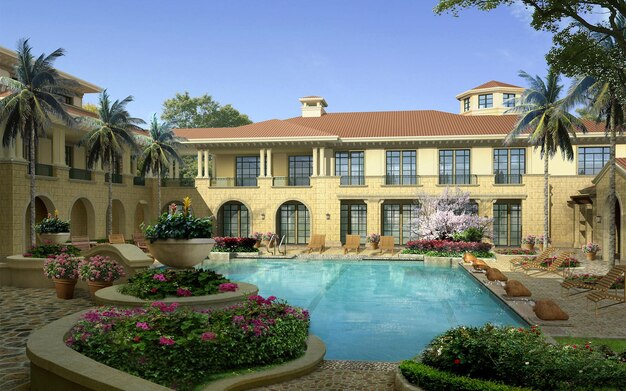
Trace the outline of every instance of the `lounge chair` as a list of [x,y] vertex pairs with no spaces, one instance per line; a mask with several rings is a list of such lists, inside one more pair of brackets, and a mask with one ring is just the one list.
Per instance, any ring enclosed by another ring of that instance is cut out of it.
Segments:
[[91,248],[91,244],[88,236],[72,236],[71,239],[71,245],[77,248],[81,251],[88,250]]
[[[595,314],[597,317],[599,309],[606,308],[614,305],[626,303],[626,289],[624,289],[624,292],[620,294],[608,292],[609,291],[595,291],[590,293],[586,296],[589,301],[595,303]],[[611,300],[616,302],[614,303],[598,307],[598,303],[604,300]]]
[[[595,284],[591,284],[580,281],[565,281],[561,283],[562,295],[564,290],[568,292],[567,296],[572,296],[581,293],[587,292],[592,290],[597,291],[608,292],[615,283],[626,273],[626,265],[616,265],[611,268],[608,273],[598,280]],[[569,289],[579,289],[579,291],[571,295],[569,293]]]
[[310,253],[314,250],[319,249],[319,251],[320,255],[323,251],[325,246],[325,235],[317,234],[313,234],[315,235],[312,235],[309,243],[307,247],[308,248],[308,252]]
[[395,238],[391,236],[381,236],[380,239],[379,247],[381,251],[380,252],[381,256],[385,251],[390,251],[392,256],[394,255],[395,247]]
[[536,272],[532,275],[543,273],[553,273],[560,274],[565,277],[566,272],[565,270],[559,271],[559,269],[565,261],[569,258],[573,257],[573,254],[569,252],[563,252],[554,259],[549,266],[542,266],[540,261],[538,260],[526,263],[521,265],[521,267],[526,273],[530,275],[529,272],[533,270]]
[[344,246],[343,245],[344,253],[345,254],[351,250],[355,250],[357,254],[358,254],[360,246],[360,239],[361,239],[359,235],[347,235],[346,238],[346,242]]
[[112,244],[126,244],[125,239],[123,234],[112,234],[108,236],[109,243]]
[[148,253],[148,249],[145,237],[142,233],[134,233],[132,237],[133,237],[133,243],[143,251]]
[[[543,262],[549,258],[551,258],[556,249],[555,247],[546,247],[543,251],[530,261],[530,262],[539,263]],[[512,259],[509,261],[511,265],[511,271],[514,271],[520,268],[523,263],[528,262],[528,257],[521,256]]]

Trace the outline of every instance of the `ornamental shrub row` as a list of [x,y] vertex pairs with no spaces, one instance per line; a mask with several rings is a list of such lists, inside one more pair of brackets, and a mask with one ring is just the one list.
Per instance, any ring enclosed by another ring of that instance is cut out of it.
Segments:
[[437,256],[451,256],[460,257],[466,252],[470,252],[479,257],[490,257],[494,256],[489,252],[492,246],[490,243],[478,242],[459,242],[444,240],[418,240],[406,242],[406,248],[402,253],[423,254]]
[[476,379],[464,376],[460,376],[436,369],[425,364],[414,361],[405,361],[400,364],[400,370],[402,374],[410,383],[430,391],[514,391],[531,390],[526,388],[520,388],[486,380]]
[[235,237],[215,237],[214,239],[216,243],[211,252],[258,252],[258,249],[254,247],[257,241],[255,238]]
[[80,250],[76,247],[72,245],[66,244],[62,244],[46,243],[34,247],[30,247],[27,252],[23,253],[23,257],[44,258],[52,257],[63,254],[66,254],[70,256],[76,256],[80,254]]
[[121,293],[144,299],[154,300],[163,298],[167,296],[177,296],[181,297],[190,296],[200,296],[214,294],[224,291],[223,285],[228,284],[230,281],[220,274],[210,270],[194,269],[177,269],[155,268],[141,272],[129,278],[128,283],[119,288]]

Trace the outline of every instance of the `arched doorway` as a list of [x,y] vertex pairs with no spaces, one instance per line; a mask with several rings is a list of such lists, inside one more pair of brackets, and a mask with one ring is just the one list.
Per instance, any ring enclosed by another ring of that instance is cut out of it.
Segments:
[[238,201],[229,201],[221,206],[218,212],[218,231],[222,236],[229,237],[248,237],[250,234],[250,229],[251,223],[250,212],[246,205]]
[[[54,205],[50,199],[44,196],[37,196],[35,199],[35,224],[41,222],[50,213],[54,213],[55,208]],[[25,213],[24,238],[24,242],[27,248],[31,245],[30,235],[30,228],[31,224],[30,211],[30,203],[26,208]]]
[[141,226],[143,223],[148,224],[148,221],[146,221],[146,217],[148,214],[146,209],[147,205],[144,201],[140,201],[136,206],[134,216],[134,222],[133,229],[134,227],[134,232],[141,232]]
[[95,214],[94,209],[90,201],[85,198],[79,198],[73,204],[70,215],[70,230],[72,236],[87,236],[91,238],[95,238]]
[[307,244],[309,239],[311,230],[310,213],[307,207],[302,203],[298,201],[288,201],[281,205],[278,210],[276,218],[277,232],[280,238],[285,237],[285,242],[289,244]]
[[111,232],[114,234],[126,234],[125,230],[126,224],[126,220],[124,207],[120,200],[114,199],[112,205],[113,209],[112,218],[112,228]]

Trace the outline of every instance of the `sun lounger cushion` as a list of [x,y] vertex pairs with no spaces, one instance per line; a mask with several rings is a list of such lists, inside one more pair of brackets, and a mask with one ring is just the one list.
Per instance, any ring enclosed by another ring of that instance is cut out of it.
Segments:
[[463,257],[464,262],[469,263],[473,262],[478,260],[472,253],[466,252]]
[[490,268],[487,264],[487,263],[481,260],[477,259],[478,260],[472,261],[472,266],[477,270],[486,270]]
[[520,282],[516,280],[508,280],[504,288],[506,292],[509,297],[530,297],[531,293],[529,289],[524,285]]
[[507,281],[508,279],[499,269],[495,268],[488,268],[486,272],[486,276],[489,281]]
[[533,309],[536,315],[539,319],[546,320],[569,320],[569,315],[560,308],[554,301],[550,300],[537,300]]

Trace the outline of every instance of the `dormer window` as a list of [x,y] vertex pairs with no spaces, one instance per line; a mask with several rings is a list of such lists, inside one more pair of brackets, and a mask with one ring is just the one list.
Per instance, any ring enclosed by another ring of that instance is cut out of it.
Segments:
[[515,107],[516,105],[516,100],[515,102],[516,95],[511,93],[504,93],[503,96],[503,106],[508,108]]
[[468,97],[463,100],[463,108],[464,112],[468,112],[470,109],[470,98]]
[[479,95],[478,103],[478,107],[479,109],[492,108],[493,106],[493,94],[482,94],[484,95]]
[[68,105],[73,105],[73,98],[69,96],[61,95],[60,97],[62,102]]

